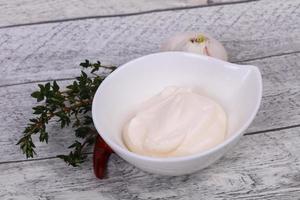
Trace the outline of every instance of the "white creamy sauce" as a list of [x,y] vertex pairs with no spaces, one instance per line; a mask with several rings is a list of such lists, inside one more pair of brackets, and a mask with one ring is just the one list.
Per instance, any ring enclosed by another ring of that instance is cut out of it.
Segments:
[[129,150],[138,154],[156,157],[169,157],[189,155],[204,151],[211,148],[224,141],[226,135],[227,123],[226,114],[221,106],[216,102],[210,98],[201,95],[197,93],[190,88],[178,87],[167,87],[160,93],[154,96],[145,102],[140,107],[128,121],[124,126],[123,131],[123,139],[125,144]]

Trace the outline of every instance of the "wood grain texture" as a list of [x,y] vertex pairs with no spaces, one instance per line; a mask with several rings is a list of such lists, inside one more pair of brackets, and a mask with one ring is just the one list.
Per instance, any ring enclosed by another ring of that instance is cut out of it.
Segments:
[[299,21],[300,1],[288,0],[284,3],[280,0],[266,0],[241,4],[172,11],[117,18],[94,19],[13,28],[0,30],[0,86],[52,79],[71,78],[78,74],[78,64],[81,60],[86,58],[94,60],[100,59],[105,63],[119,65],[134,58],[151,53],[158,52],[161,42],[176,32],[191,31],[200,31],[207,32],[223,42],[229,53],[230,61],[234,62],[266,56],[300,51],[300,23],[294,23]]
[[[153,10],[200,5],[206,4],[208,0],[186,0],[182,1],[178,0],[155,1],[139,0],[131,0],[127,1],[117,0],[100,0],[102,1],[94,0],[76,0],[66,1],[56,0],[52,1],[42,0],[13,0],[15,1],[3,2],[0,11],[1,15],[0,26],[6,26],[20,24],[34,23],[43,21],[64,20],[76,18],[81,18],[97,16],[121,15],[130,13],[143,12]],[[16,15],[16,10],[19,13]]]
[[109,162],[108,178],[104,180],[98,180],[93,176],[90,158],[81,168],[67,167],[60,159],[52,159],[30,162],[0,164],[0,199],[45,200],[75,199],[82,200],[105,199],[171,199],[175,200],[182,199],[190,199],[194,200],[205,199],[261,199],[276,200],[289,199],[297,200],[300,196],[300,139],[299,134],[300,128],[248,136],[244,136],[237,146],[211,167],[191,175],[175,177],[167,177],[145,173],[136,168],[114,155]]
[[[264,93],[261,107],[253,123],[246,132],[252,132],[265,130],[300,124],[300,72],[300,53],[296,54],[280,56],[244,63],[247,64],[255,64],[261,69],[263,78],[264,89]],[[6,87],[0,87],[0,110],[6,111],[1,113],[0,118],[1,123],[0,126],[0,150],[0,162],[15,160],[22,160],[26,158],[21,154],[19,149],[15,145],[21,136],[28,119],[32,116],[31,106],[35,105],[34,99],[29,96],[37,87],[37,83],[24,84]],[[49,129],[50,137],[48,145],[44,144],[36,143],[37,147],[38,157],[42,158],[68,152],[67,148],[71,143],[74,138],[74,133],[71,128],[62,130],[56,124],[50,124]],[[65,85],[71,81],[63,81],[59,84]]]
[[258,66],[262,74],[263,84],[263,98],[260,109],[252,125],[248,130],[248,132],[253,132],[257,131],[283,127],[300,124],[300,67],[300,53],[295,53],[297,54],[286,55],[275,57],[258,60],[253,61],[243,62],[243,64],[248,64]]
[[87,18],[112,16],[121,15],[129,15],[148,12],[155,12],[172,9],[181,9],[204,5],[209,5],[235,3],[251,1],[252,0],[173,0],[163,0],[165,1],[155,0],[150,1],[144,0],[100,0],[102,1],[94,0],[68,0],[70,1],[54,0],[50,1],[44,0],[12,0],[10,1],[0,0],[0,27],[6,27],[11,26],[45,22],[82,19]]

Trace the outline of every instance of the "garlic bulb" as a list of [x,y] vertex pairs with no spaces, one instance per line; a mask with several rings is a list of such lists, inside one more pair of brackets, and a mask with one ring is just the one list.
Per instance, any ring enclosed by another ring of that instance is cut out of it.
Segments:
[[223,60],[227,61],[228,59],[227,53],[225,49],[221,43],[215,39],[207,35],[200,33],[181,33],[183,34],[174,35],[176,36],[172,37],[164,43],[162,44],[161,49],[163,51],[183,51],[195,53],[209,56],[217,58]]

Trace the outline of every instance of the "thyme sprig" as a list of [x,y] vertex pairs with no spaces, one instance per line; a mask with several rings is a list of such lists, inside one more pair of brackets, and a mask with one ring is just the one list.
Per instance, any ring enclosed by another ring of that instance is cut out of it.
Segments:
[[[40,142],[48,143],[49,135],[47,129],[48,122],[55,120],[59,123],[61,128],[72,126],[75,130],[75,136],[80,139],[74,141],[68,148],[72,149],[68,155],[58,155],[58,157],[62,159],[70,165],[77,166],[86,160],[86,154],[84,154],[84,149],[95,142],[97,134],[93,126],[92,119],[90,115],[93,97],[97,89],[106,76],[100,75],[100,70],[110,73],[117,68],[113,66],[103,66],[99,60],[95,64],[87,60],[79,65],[83,68],[81,75],[74,80],[72,84],[68,85],[65,90],[61,90],[60,86],[55,81],[44,84],[38,84],[39,89],[31,94],[32,97],[36,99],[39,104],[33,108],[33,114],[37,116],[30,119],[24,131],[22,136],[17,143],[27,158],[33,158],[36,154],[36,147],[32,139],[32,137],[38,133]],[[88,70],[90,72],[84,72]]]

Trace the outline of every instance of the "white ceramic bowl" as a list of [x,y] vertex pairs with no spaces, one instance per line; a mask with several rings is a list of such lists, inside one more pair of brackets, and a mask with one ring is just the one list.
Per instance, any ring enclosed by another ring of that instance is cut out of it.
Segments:
[[[262,96],[262,81],[260,71],[254,66],[233,64],[209,57],[189,53],[179,52],[163,52],[149,55],[133,60],[121,66],[106,78],[97,90],[93,101],[92,112],[94,124],[101,136],[106,142],[120,157],[139,168],[148,172],[166,175],[179,175],[191,173],[197,171],[206,167],[218,159],[226,152],[235,145],[245,130],[253,120],[258,110]],[[228,136],[224,142],[204,152],[188,156],[167,158],[159,158],[143,156],[129,151],[123,144],[121,134],[123,125],[128,118],[128,114],[142,102],[147,99],[156,94],[169,85],[198,87],[202,93],[211,97],[221,104],[227,113],[228,121]]]

